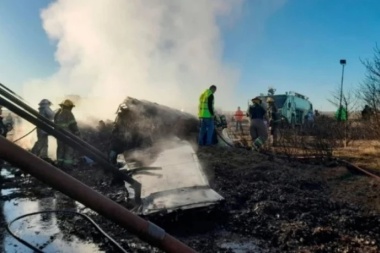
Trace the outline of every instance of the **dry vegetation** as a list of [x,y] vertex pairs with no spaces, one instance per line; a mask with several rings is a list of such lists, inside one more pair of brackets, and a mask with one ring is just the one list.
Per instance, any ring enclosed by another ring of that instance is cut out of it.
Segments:
[[[280,136],[278,145],[275,147],[271,147],[271,137],[268,141],[265,147],[265,151],[288,157],[290,158],[303,156],[309,157],[311,156],[326,160],[334,158],[339,158],[347,160],[365,168],[380,171],[380,141],[376,131],[371,131],[371,126],[375,122],[364,121],[357,117],[345,122],[337,122],[334,118],[326,116],[321,116],[316,119],[315,124],[312,128],[297,127],[293,129],[287,128],[280,128],[279,132]],[[235,130],[235,122],[229,122],[228,131],[233,138],[236,145],[242,147],[250,147],[251,143],[251,139],[249,133],[249,122],[247,119],[243,124],[243,132]]]

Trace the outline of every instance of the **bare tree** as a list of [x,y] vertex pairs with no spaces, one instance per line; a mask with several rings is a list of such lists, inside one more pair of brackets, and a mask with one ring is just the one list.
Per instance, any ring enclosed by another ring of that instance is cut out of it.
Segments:
[[360,85],[358,91],[359,96],[363,104],[367,105],[371,108],[373,112],[371,116],[370,121],[366,122],[366,126],[370,133],[373,133],[375,138],[380,138],[380,130],[378,127],[380,123],[380,61],[380,48],[376,45],[374,48],[374,56],[370,59],[360,60],[366,69],[366,74],[364,80]]
[[376,45],[374,49],[374,54],[372,59],[361,60],[362,64],[366,67],[366,74],[364,82],[360,85],[359,94],[364,103],[367,104],[377,112],[380,108],[380,48]]
[[[355,129],[357,126],[357,117],[358,101],[357,97],[353,91],[347,91],[342,93],[342,106],[346,109],[347,113],[347,120],[344,122],[340,122],[336,121],[335,124],[329,126],[330,131],[334,131],[334,135],[336,136],[337,140],[341,140],[341,145],[344,147],[348,146],[357,137],[353,134],[356,132]],[[340,105],[340,98],[341,94],[340,87],[338,87],[333,91],[331,93],[331,98],[327,99],[328,101],[338,109]]]

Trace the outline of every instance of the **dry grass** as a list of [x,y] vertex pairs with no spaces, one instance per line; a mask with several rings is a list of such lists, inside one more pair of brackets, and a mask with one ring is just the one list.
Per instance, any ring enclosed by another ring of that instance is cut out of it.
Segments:
[[380,141],[370,140],[362,140],[360,141],[356,141],[349,147],[336,149],[334,152],[334,156],[345,159],[356,164],[365,168],[376,170],[380,171]]
[[[281,147],[273,148],[269,149],[276,153],[290,155],[305,155],[313,153],[319,153],[323,155],[327,154],[327,149],[331,149],[333,157],[341,158],[349,161],[361,167],[380,171],[380,141],[372,140],[366,140],[357,135],[357,138],[350,140],[349,145],[345,147],[339,144],[341,142],[339,138],[335,139],[336,133],[331,136],[323,133],[324,132],[318,133],[316,137],[310,138],[310,136],[299,136],[297,132],[281,138]],[[231,122],[228,127],[228,132],[233,138],[235,143],[239,146],[251,146],[251,139],[249,133],[249,123],[242,124],[244,129],[243,133],[235,131],[235,125]],[[340,130],[338,129],[327,131],[333,133]],[[326,125],[325,129],[330,129],[332,125]],[[363,129],[354,129],[355,131],[363,132]],[[265,148],[269,148],[269,140]]]

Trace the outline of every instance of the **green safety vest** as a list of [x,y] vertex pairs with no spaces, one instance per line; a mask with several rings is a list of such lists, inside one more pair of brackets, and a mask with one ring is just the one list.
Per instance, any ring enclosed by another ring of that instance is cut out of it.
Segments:
[[210,112],[208,106],[208,99],[212,92],[210,89],[206,89],[201,95],[199,99],[199,106],[198,117],[201,118],[211,118],[213,117]]
[[341,108],[340,108],[336,111],[335,118],[339,121],[346,121],[347,119],[347,110],[343,107]]

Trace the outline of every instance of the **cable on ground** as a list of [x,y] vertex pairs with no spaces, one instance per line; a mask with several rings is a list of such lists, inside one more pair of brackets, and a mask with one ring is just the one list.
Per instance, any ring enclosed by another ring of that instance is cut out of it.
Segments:
[[45,211],[41,211],[25,214],[14,219],[7,224],[6,229],[11,236],[12,236],[21,243],[31,249],[35,252],[41,253],[45,253],[43,251],[30,243],[19,237],[12,232],[10,228],[13,223],[21,219],[29,216],[47,213],[60,213],[78,215],[87,220],[102,234],[121,252],[124,253],[128,253],[128,252],[110,236],[103,230],[100,227],[97,223],[88,216],[84,214],[75,211],[65,210],[47,210]]

